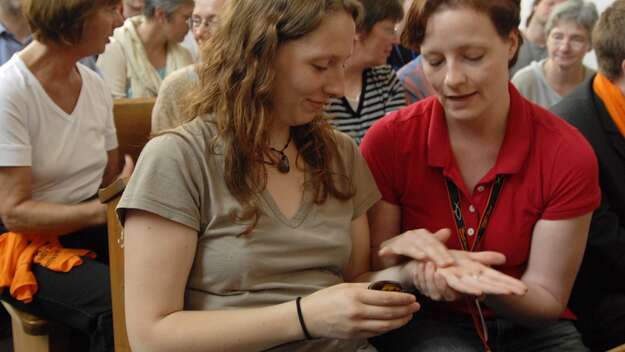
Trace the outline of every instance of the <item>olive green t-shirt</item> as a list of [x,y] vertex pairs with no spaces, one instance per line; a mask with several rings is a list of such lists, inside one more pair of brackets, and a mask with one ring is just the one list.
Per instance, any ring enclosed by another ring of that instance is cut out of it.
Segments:
[[[135,170],[118,206],[118,213],[123,222],[125,209],[141,209],[195,229],[198,233],[197,249],[185,292],[185,310],[233,309],[266,306],[285,302],[343,282],[342,274],[351,254],[351,222],[369,209],[381,197],[376,184],[356,145],[351,138],[341,132],[335,132],[338,149],[343,159],[333,165],[333,171],[351,179],[355,192],[354,197],[344,202],[331,196],[322,204],[314,204],[311,187],[305,185],[303,199],[294,217],[288,220],[280,211],[270,194],[265,191],[255,197],[255,204],[261,213],[252,234],[241,235],[248,224],[234,221],[232,213],[241,214],[242,206],[230,193],[224,181],[224,168],[223,147],[218,143],[215,149],[208,145],[216,134],[216,129],[209,116],[196,119],[150,141],[142,152]],[[311,341],[298,341],[271,350],[279,351],[337,351],[376,350],[365,341],[320,339]]]

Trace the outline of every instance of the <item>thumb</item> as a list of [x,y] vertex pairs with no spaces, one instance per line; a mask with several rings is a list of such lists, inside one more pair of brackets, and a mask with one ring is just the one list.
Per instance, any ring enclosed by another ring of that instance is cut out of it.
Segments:
[[436,239],[442,243],[446,243],[449,238],[451,234],[451,232],[449,229],[445,228],[443,229],[441,229],[434,233],[433,235]]
[[132,158],[127,154],[125,154],[124,157],[124,165],[119,177],[121,178],[125,178],[130,177],[134,169],[134,162]]

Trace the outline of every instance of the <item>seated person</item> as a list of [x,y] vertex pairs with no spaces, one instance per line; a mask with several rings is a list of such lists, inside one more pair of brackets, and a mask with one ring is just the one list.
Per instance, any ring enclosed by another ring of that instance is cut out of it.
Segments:
[[[31,32],[26,18],[22,12],[22,0],[0,0],[0,66],[10,60],[13,55],[26,47],[32,40]],[[89,56],[79,59],[82,64],[97,72],[95,60],[95,56]]]
[[[369,246],[366,210],[380,197],[373,180],[352,138],[332,128],[324,115],[323,104],[311,104],[307,99],[343,95],[342,67],[351,53],[360,7],[355,0],[275,0],[271,1],[239,0],[227,2],[218,25],[204,49],[205,61],[198,65],[199,83],[193,94],[191,109],[198,115],[194,120],[152,139],[145,147],[132,178],[119,203],[118,213],[124,225],[126,255],[126,322],[132,351],[196,351],[211,348],[226,351],[375,351],[365,338],[402,326],[419,307],[413,294],[367,290],[368,283],[344,283],[388,279],[402,281],[412,273],[400,265],[375,273],[369,272]],[[523,284],[507,276],[494,274],[492,287],[512,290]],[[325,71],[318,71],[317,61],[332,58]],[[470,263],[485,271],[493,270],[467,257]]]
[[545,27],[553,7],[566,0],[533,0],[531,12],[526,20],[526,29],[521,33],[522,37],[522,43],[519,49],[518,57],[516,62],[510,69],[510,77],[513,77],[516,72],[535,61],[539,61],[547,57],[548,54],[546,46],[546,42]]
[[[413,50],[406,48],[399,43],[395,43],[392,50],[390,55],[387,60],[387,64],[391,66],[396,71],[407,64],[418,56],[418,53]],[[412,4],[412,0],[401,0],[404,15],[401,22],[397,26],[397,32],[400,33],[403,29],[403,25],[405,21],[405,15]]]
[[[435,2],[414,2],[402,38],[407,47],[420,48],[425,73],[437,94],[386,116],[373,125],[363,140],[361,149],[382,194],[382,199],[368,211],[373,248],[380,247],[372,259],[376,270],[391,264],[397,255],[421,259],[435,237],[444,240],[447,248],[470,251],[483,250],[503,253],[507,261],[493,268],[524,282],[528,291],[523,295],[459,294],[440,281],[453,266],[441,267],[433,262],[419,263],[414,280],[421,293],[432,299],[422,301],[422,309],[409,324],[383,338],[380,344],[393,343],[394,351],[477,351],[484,350],[519,351],[587,351],[573,323],[574,316],[566,305],[583,255],[592,211],[599,206],[601,196],[598,182],[597,161],[591,148],[580,133],[560,118],[529,102],[509,83],[508,69],[514,62],[519,42],[519,0],[444,0]],[[489,276],[477,270],[466,285],[490,282]]]
[[124,18],[128,18],[141,15],[144,13],[145,4],[144,0],[122,0],[122,14]]
[[[161,86],[152,114],[152,133],[157,133],[167,129],[173,128],[178,126],[184,122],[190,120],[185,111],[188,105],[187,96],[196,84],[198,79],[195,65],[191,65],[176,71],[166,77]],[[192,34],[196,42],[201,45],[209,39],[214,28],[218,20],[218,16],[226,0],[196,0],[190,21]]]
[[524,97],[545,108],[549,108],[558,102],[578,85],[594,74],[593,70],[583,65],[583,57],[592,49],[591,40],[592,29],[598,18],[597,10],[593,3],[580,0],[568,0],[557,5],[552,12],[546,26],[548,57],[540,61],[533,62],[528,66],[518,71],[512,78],[512,82]]
[[403,67],[396,73],[403,86],[405,91],[406,99],[407,104],[411,104],[435,94],[434,90],[428,80],[423,71],[422,57],[420,55]]
[[131,98],[156,97],[163,79],[172,72],[193,63],[191,53],[179,44],[184,38],[188,30],[188,23],[194,4],[194,0],[145,0],[144,16],[137,16],[126,19],[123,25],[114,31],[113,38],[103,54],[99,56],[97,64],[111,90],[114,98]]
[[585,255],[571,297],[571,307],[578,317],[577,325],[581,332],[585,342],[592,350],[603,351],[625,343],[625,185],[624,181],[625,168],[625,0],[617,0],[603,12],[593,32],[593,46],[598,57],[599,73],[582,84],[552,108],[553,112],[562,117],[579,129],[591,144],[599,161],[600,184],[603,192],[601,207],[593,213]]
[[[353,53],[347,62],[345,68],[345,96],[332,98],[326,110],[336,128],[350,135],[359,143],[369,127],[378,119],[388,113],[405,105],[405,98],[403,89],[393,69],[385,63],[391,52],[393,44],[398,42],[396,27],[403,17],[402,4],[397,0],[358,0],[364,7],[365,14],[362,22],[358,27]],[[319,60],[317,67],[321,73],[326,69],[328,60]],[[311,104],[319,104],[317,97]]]
[[[84,256],[83,263],[67,272],[56,272],[34,262],[31,267],[37,283],[35,296],[18,301],[5,289],[2,296],[18,308],[63,324],[88,335],[90,339],[90,351],[113,351],[113,339],[111,309],[105,205],[94,198],[98,189],[115,178],[119,169],[116,132],[113,120],[112,101],[105,84],[99,76],[78,62],[81,58],[102,53],[114,28],[122,24],[122,17],[118,10],[119,0],[40,1],[23,0],[23,10],[33,30],[33,41],[0,68],[0,82],[12,82],[0,86],[0,234],[10,231],[30,241],[52,241],[55,237],[63,247],[91,250],[97,254],[96,261]],[[133,166],[128,159],[123,175],[128,176]]]

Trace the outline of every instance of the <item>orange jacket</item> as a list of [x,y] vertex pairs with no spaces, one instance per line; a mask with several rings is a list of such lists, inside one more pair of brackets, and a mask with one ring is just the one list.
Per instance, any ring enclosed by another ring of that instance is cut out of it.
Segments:
[[85,249],[69,249],[61,247],[57,236],[44,237],[24,235],[10,232],[0,235],[0,289],[10,286],[10,294],[15,298],[25,303],[30,303],[38,288],[35,277],[31,270],[31,263],[35,263],[57,272],[67,272],[76,266],[82,264],[81,256],[95,257],[95,253]]

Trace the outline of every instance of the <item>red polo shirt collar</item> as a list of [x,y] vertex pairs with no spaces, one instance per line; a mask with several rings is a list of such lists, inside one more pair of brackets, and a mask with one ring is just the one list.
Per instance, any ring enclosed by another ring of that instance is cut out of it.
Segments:
[[[520,170],[529,154],[532,141],[530,114],[526,113],[527,104],[513,85],[509,83],[510,104],[504,140],[495,165],[484,177],[479,184],[491,183],[498,174],[514,174]],[[453,180],[459,186],[464,184],[451,149],[446,121],[443,108],[440,102],[436,98],[430,119],[430,126],[427,139],[427,157],[429,166],[443,168],[443,174]]]

